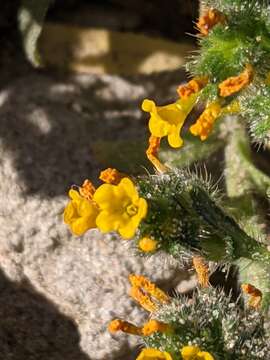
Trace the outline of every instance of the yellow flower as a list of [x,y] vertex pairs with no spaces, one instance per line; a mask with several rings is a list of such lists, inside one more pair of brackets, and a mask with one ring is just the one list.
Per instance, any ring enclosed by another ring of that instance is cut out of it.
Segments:
[[137,358],[136,360],[172,360],[172,358],[170,354],[166,352],[162,352],[158,350],[151,348],[146,348],[148,349],[144,349]]
[[147,237],[142,237],[144,238],[140,239],[139,244],[138,244],[140,249],[145,252],[151,252],[156,250],[158,242],[155,240],[151,238]]
[[214,360],[214,358],[210,353],[203,351],[201,351],[199,347],[195,346],[184,346],[181,350],[182,359],[185,360]]
[[69,196],[71,200],[66,207],[64,211],[64,222],[70,226],[71,230],[75,235],[80,236],[88,230],[96,227],[96,218],[98,214],[98,209],[94,202],[90,201],[83,197],[75,190],[71,189],[69,192]]
[[156,137],[160,138],[168,136],[168,141],[170,146],[175,148],[182,147],[183,141],[180,136],[180,132],[187,116],[192,109],[194,105],[197,98],[197,94],[191,94],[188,98],[184,98],[179,100],[174,103],[164,106],[156,106],[155,102],[147,99],[144,100],[142,104],[142,110],[150,113],[149,128],[152,135]]
[[129,239],[133,237],[141,221],[147,215],[147,203],[145,199],[139,197],[138,193],[134,184],[129,178],[123,178],[118,185],[106,184],[101,185],[96,191],[93,198],[98,205],[100,210],[100,212],[96,220],[96,224],[99,229],[104,232],[114,231],[118,231],[121,236],[125,239]]

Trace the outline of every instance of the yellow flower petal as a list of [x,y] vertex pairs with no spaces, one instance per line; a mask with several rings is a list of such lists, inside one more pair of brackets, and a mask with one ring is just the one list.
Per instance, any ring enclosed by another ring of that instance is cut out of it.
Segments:
[[97,189],[93,197],[93,200],[100,206],[98,207],[102,210],[105,210],[111,206],[115,201],[117,197],[116,198],[115,189],[113,188],[117,187],[115,185],[107,184],[103,184]]
[[69,197],[73,200],[76,201],[80,201],[81,199],[81,197],[79,193],[77,193],[79,192],[73,189],[70,189],[68,195],[69,193]]
[[135,200],[139,198],[138,192],[133,183],[130,179],[126,177],[121,180],[118,186],[118,190],[121,189],[123,189],[126,193],[127,196]]
[[181,353],[183,360],[215,360],[213,356],[210,353],[203,351],[202,352],[198,346],[185,346],[181,349]]
[[142,217],[137,213],[135,216],[134,215],[130,221],[130,226],[135,229],[137,229],[137,228],[139,225],[142,219]]
[[85,232],[91,228],[95,227],[95,224],[92,223],[91,219],[78,218],[70,224],[70,227],[74,235],[79,236],[80,236],[85,233]]
[[133,237],[141,221],[147,215],[147,203],[145,199],[140,198],[137,190],[133,182],[128,178],[126,177],[122,179],[118,185],[106,184],[101,185],[96,191],[93,198],[100,208],[100,212],[96,220],[97,227],[104,232],[113,231],[118,231],[121,236],[126,239]]
[[169,104],[169,105],[161,107],[159,107],[160,111],[159,109],[158,114],[161,120],[170,124],[171,125],[178,125],[179,123],[183,123],[187,115],[185,111],[183,111],[181,107],[177,106],[174,104]]
[[146,348],[148,349],[144,349],[137,358],[136,360],[173,360],[170,354],[166,352],[162,352],[156,349],[150,348]]
[[88,230],[92,228],[96,227],[96,218],[98,214],[98,209],[95,203],[82,197],[76,190],[71,189],[69,192],[69,195],[72,200],[68,203],[64,211],[64,222],[69,225],[71,230],[75,235],[79,236]]
[[70,201],[67,205],[64,211],[64,222],[67,224],[69,224],[71,220],[75,217],[77,212],[76,213],[76,209],[73,203]]
[[142,110],[146,112],[154,112],[156,110],[156,106],[154,102],[154,101],[147,99],[145,99],[142,104]]
[[120,226],[119,229],[119,233],[123,238],[127,240],[132,238],[134,236],[138,225],[136,227],[135,224],[129,223],[124,226]]
[[198,360],[214,360],[214,358],[210,353],[206,352],[199,352],[197,356],[198,356]]
[[160,118],[159,116],[151,114],[151,115],[148,126],[151,134],[154,136],[158,137],[162,137],[167,136],[168,133],[170,129],[170,124],[167,123],[161,119]]
[[96,213],[96,209],[94,205],[93,207],[93,203],[88,200],[84,199],[82,199],[78,205],[78,214],[82,217],[87,217],[92,216],[93,213]]
[[200,350],[200,348],[196,346],[186,346],[181,349],[181,353],[183,360],[195,360],[197,355]]
[[100,231],[105,232],[116,231],[119,227],[119,216],[116,212],[116,214],[110,214],[109,212],[103,211],[98,215],[96,220],[96,224]]
[[140,219],[145,218],[147,214],[148,206],[147,202],[144,198],[140,198],[138,204],[138,215]]
[[168,135],[168,142],[170,146],[174,148],[178,148],[182,146],[183,142],[182,138],[180,136],[180,131],[183,124],[179,125],[181,126],[175,127],[174,127],[172,132]]

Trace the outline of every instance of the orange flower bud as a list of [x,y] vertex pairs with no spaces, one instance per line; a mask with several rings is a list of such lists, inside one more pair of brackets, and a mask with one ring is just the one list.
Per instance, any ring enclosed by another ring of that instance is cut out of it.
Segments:
[[112,333],[114,333],[120,331],[130,334],[137,335],[142,335],[142,329],[126,321],[121,320],[119,319],[114,319],[116,320],[111,321],[108,327],[109,331]]
[[169,297],[160,289],[153,283],[149,281],[146,277],[138,275],[132,274],[130,275],[129,276],[129,280],[133,287],[136,287],[141,288],[148,293],[154,298],[159,301],[163,303],[165,303],[169,301]]
[[79,192],[82,197],[88,200],[92,200],[94,194],[96,190],[94,186],[90,180],[86,179],[81,187],[79,187]]
[[209,104],[197,120],[195,124],[193,124],[190,128],[190,132],[195,136],[199,136],[202,141],[206,140],[211,132],[214,124],[216,120],[220,114],[222,109],[220,105],[217,101],[213,103]]
[[126,175],[120,172],[116,169],[112,168],[108,168],[103,171],[101,171],[99,178],[101,180],[105,183],[109,184],[118,185],[120,182],[122,178],[127,177]]
[[142,240],[141,238],[138,245],[141,250],[145,252],[151,252],[156,250],[158,242],[155,240],[151,238],[147,237],[143,237]]
[[162,164],[157,157],[158,152],[160,145],[161,138],[151,135],[149,139],[149,146],[146,152],[147,157],[154,166],[159,173],[162,173],[167,171],[168,170],[165,165]]
[[209,285],[209,270],[208,266],[205,262],[203,258],[200,256],[196,256],[192,258],[193,264],[194,267],[197,274],[199,284],[203,287],[208,287]]
[[260,307],[262,299],[262,292],[254,286],[250,284],[242,284],[241,287],[243,292],[246,294],[250,295],[250,298],[248,302],[249,307],[251,307],[257,309]]
[[254,72],[253,67],[249,64],[247,64],[245,70],[240,74],[238,76],[230,77],[219,84],[220,94],[220,96],[225,97],[227,97],[238,92],[250,84],[250,83],[253,79]]
[[178,93],[181,98],[186,99],[191,95],[198,92],[207,84],[208,80],[209,79],[205,77],[201,77],[199,78],[195,78],[190,81],[186,84],[182,85],[179,86],[177,90]]
[[139,287],[135,287],[133,286],[130,291],[130,296],[136,301],[146,310],[150,312],[153,312],[157,310],[157,307],[155,303],[151,300],[150,296],[144,293]]
[[215,9],[209,9],[201,16],[196,24],[196,25],[198,29],[202,35],[207,36],[209,32],[216,24],[221,23],[223,24],[224,23],[226,19],[224,15],[217,10]]
[[167,324],[160,322],[156,320],[150,320],[143,326],[142,331],[142,332],[144,336],[149,336],[154,333],[157,332],[163,332],[161,333],[169,332],[171,329],[171,327]]

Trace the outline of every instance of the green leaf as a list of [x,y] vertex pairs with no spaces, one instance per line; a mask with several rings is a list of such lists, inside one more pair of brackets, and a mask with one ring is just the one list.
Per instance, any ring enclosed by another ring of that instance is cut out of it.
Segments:
[[53,0],[22,0],[22,4],[19,10],[18,15],[18,21],[23,40],[23,44],[26,55],[29,61],[35,66],[41,65],[41,59],[39,54],[37,50],[37,42],[41,32],[43,23],[48,9],[52,1]]
[[225,148],[225,177],[228,199],[227,204],[232,208],[231,213],[239,220],[241,220],[242,224],[247,232],[252,236],[256,235],[263,238],[265,234],[262,229],[266,221],[263,208],[258,200],[258,195],[265,197],[270,184],[270,178],[256,167],[252,160],[249,138],[244,128],[238,122],[238,127],[234,129],[234,130],[228,138],[227,144]]
[[207,140],[208,141],[203,142],[199,139],[189,134],[185,135],[185,141],[183,147],[177,150],[165,145],[167,140],[163,140],[161,148],[159,152],[159,157],[162,162],[169,166],[178,167],[183,167],[191,165],[192,163],[206,159],[211,155],[217,151],[224,146],[224,140],[217,138],[216,134],[212,134]]

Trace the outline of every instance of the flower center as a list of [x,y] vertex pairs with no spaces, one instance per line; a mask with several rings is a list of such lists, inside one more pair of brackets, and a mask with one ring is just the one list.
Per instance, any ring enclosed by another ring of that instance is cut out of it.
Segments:
[[130,206],[129,204],[126,208],[126,213],[131,217],[136,215],[138,211],[138,207],[132,204]]

